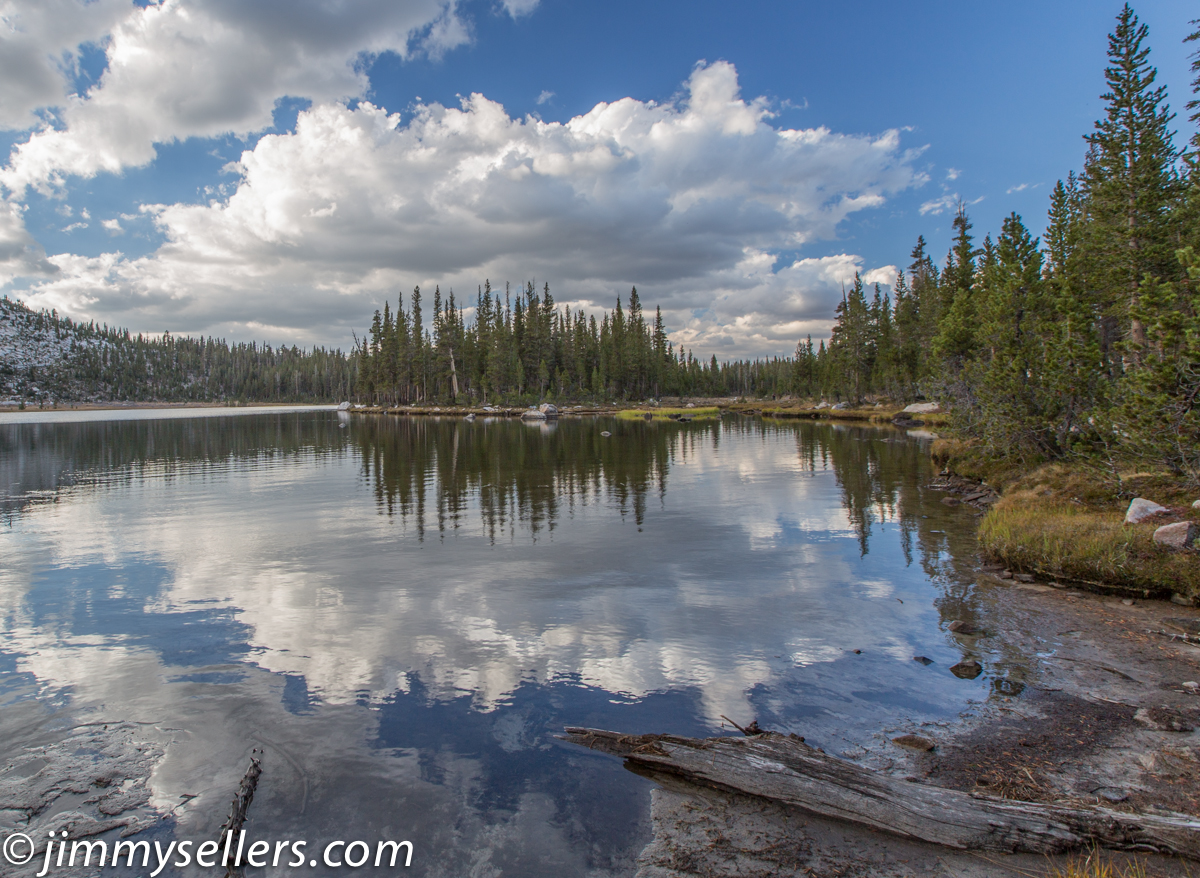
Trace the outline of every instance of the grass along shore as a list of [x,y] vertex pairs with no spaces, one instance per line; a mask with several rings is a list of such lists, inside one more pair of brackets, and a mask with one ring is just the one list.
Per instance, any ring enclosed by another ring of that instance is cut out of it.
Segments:
[[[1181,602],[1200,603],[1200,552],[1172,550],[1153,542],[1154,531],[1162,525],[1180,521],[1200,522],[1200,510],[1192,506],[1200,494],[1169,473],[1128,470],[1109,473],[1083,462],[1043,464],[1027,470],[984,459],[971,445],[951,438],[934,441],[933,460],[960,476],[983,481],[1000,493],[1000,498],[984,515],[977,531],[981,550],[988,559],[1005,564],[1011,571],[1083,586],[1092,590],[1141,597],[1174,598]],[[1142,496],[1169,510],[1137,525],[1123,521],[1131,500]]]

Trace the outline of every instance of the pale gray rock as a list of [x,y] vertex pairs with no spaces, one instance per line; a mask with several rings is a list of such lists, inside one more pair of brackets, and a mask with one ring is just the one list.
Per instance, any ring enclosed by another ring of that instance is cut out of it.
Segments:
[[1131,501],[1125,516],[1125,523],[1139,523],[1151,517],[1169,511],[1164,507],[1145,498],[1136,498]]
[[936,402],[928,402],[924,403],[913,403],[903,409],[901,413],[916,414],[920,414],[935,413],[940,411],[940,405]]
[[1153,540],[1156,544],[1168,549],[1179,551],[1192,549],[1197,535],[1200,531],[1194,523],[1189,521],[1185,521],[1161,526],[1156,529],[1153,535]]

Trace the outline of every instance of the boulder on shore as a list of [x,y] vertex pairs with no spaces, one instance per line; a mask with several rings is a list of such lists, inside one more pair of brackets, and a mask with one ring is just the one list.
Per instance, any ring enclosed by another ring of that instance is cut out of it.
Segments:
[[1184,521],[1162,526],[1155,530],[1153,537],[1155,543],[1165,548],[1179,551],[1192,549],[1197,535],[1200,531],[1194,522]]
[[902,413],[912,414],[921,413],[935,413],[940,411],[940,405],[936,402],[927,402],[925,403],[917,403],[911,404],[903,409]]
[[1169,511],[1164,507],[1147,499],[1138,497],[1132,500],[1125,516],[1125,523],[1139,523],[1152,517]]

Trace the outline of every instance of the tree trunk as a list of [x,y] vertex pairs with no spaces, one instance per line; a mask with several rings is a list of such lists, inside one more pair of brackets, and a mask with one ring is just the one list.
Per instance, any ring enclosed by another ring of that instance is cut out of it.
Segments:
[[986,797],[893,778],[829,756],[793,736],[770,732],[741,738],[696,739],[663,735],[629,735],[583,728],[568,728],[565,740],[625,758],[630,762],[705,784],[771,799],[826,817],[842,819],[896,835],[958,849],[1057,854],[1094,844],[1113,849],[1149,851],[1200,859],[1200,819],[1182,815],[1127,814],[1096,807],[1068,807]]

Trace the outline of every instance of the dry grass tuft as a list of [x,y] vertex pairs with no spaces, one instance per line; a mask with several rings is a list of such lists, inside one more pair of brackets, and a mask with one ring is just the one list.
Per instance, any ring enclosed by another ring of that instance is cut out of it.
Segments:
[[1093,850],[1085,858],[1072,860],[1063,868],[1055,867],[1047,874],[1047,878],[1145,878],[1146,874],[1145,866],[1135,861],[1124,865],[1117,865],[1103,859],[1098,851]]

